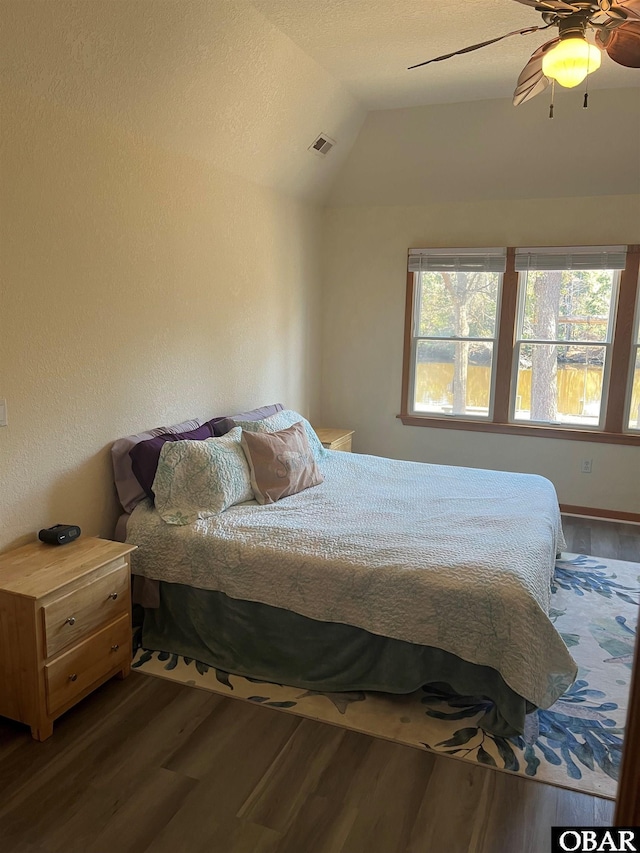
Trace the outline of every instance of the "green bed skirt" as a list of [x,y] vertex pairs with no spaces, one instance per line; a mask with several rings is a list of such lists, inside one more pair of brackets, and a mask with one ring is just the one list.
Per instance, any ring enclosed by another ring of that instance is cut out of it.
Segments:
[[237,600],[215,591],[198,589],[184,585],[161,582],[159,608],[144,610],[142,644],[144,648],[174,653],[201,661],[226,672],[305,689],[328,692],[357,691],[377,691],[402,694],[413,692],[427,685],[459,695],[490,700],[480,726],[493,734],[507,736],[524,732],[525,715],[535,708],[508,687],[498,672],[490,668],[469,663],[445,651],[376,635],[350,625],[319,621],[282,609],[255,602]]

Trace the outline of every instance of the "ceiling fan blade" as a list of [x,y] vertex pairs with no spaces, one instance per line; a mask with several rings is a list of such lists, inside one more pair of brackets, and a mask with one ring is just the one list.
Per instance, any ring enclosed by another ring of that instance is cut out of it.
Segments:
[[407,68],[410,70],[427,65],[432,63],[441,61],[488,46],[506,38],[516,35],[521,35],[530,33],[545,29],[547,27],[533,26],[510,32],[499,37],[466,47],[450,53],[436,57],[427,61],[416,64]]
[[528,6],[532,7],[541,12],[575,12],[580,10],[579,6],[568,3],[561,0],[516,0],[516,1]]
[[526,86],[518,86],[514,92],[513,101],[513,106],[518,106],[534,97],[548,87],[550,83],[549,79],[543,73],[541,69],[538,73],[531,77]]
[[594,29],[612,29],[628,21],[640,20],[640,0],[620,0],[620,3],[612,3],[608,9],[601,9],[591,16],[589,23]]
[[640,0],[620,0],[620,2],[612,5],[612,10],[623,11],[627,15],[627,20],[640,19]]
[[598,12],[591,16],[589,20],[589,26],[595,29],[612,29],[620,25],[630,19],[635,19],[636,16],[634,12],[621,6],[615,6],[604,12]]
[[[610,9],[602,14],[604,21],[604,26],[611,25],[615,26],[627,20],[629,16],[623,7],[611,7]],[[591,19],[597,21],[600,16],[598,15]]]
[[544,54],[556,44],[557,44],[560,38],[554,38],[536,49],[518,77],[517,84],[513,97],[513,105],[517,106],[534,97],[545,89],[549,84],[549,78],[544,75],[542,68],[542,61]]
[[611,30],[597,31],[595,40],[602,46],[613,61],[625,67],[640,68],[640,20],[630,20]]

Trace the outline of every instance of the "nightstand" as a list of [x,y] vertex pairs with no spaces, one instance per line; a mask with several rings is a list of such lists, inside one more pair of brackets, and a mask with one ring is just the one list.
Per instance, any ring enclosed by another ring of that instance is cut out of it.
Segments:
[[351,452],[352,448],[352,436],[355,430],[349,430],[333,428],[317,428],[315,430],[323,446],[328,449],[340,451]]
[[34,543],[0,555],[0,714],[28,725],[34,738],[42,742],[52,734],[54,720],[116,673],[122,678],[129,674],[132,655],[130,576],[129,554],[136,546],[94,538],[81,538],[62,546]]

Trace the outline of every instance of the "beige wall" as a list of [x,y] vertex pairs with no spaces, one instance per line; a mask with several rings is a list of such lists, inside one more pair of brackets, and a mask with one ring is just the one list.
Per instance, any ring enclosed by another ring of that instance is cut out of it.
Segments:
[[[0,77],[13,89],[23,89],[83,114],[93,114],[106,123],[228,172],[287,194],[319,199],[324,196],[336,171],[343,162],[364,119],[365,111],[344,87],[245,0],[121,0],[114,2],[71,0],[2,0],[2,26],[0,30]],[[330,157],[321,158],[306,150],[321,132],[338,141]]]
[[[408,247],[435,247],[609,244],[640,243],[640,88],[592,92],[588,110],[583,110],[580,92],[557,90],[555,120],[547,119],[548,99],[543,95],[516,109],[509,100],[494,100],[370,112],[333,188],[325,215],[325,279],[323,293],[322,381],[321,408],[324,424],[355,428],[354,448],[362,452],[439,463],[539,473],[554,481],[561,503],[640,513],[640,448],[403,426],[396,416],[400,409],[407,251]],[[593,459],[593,474],[580,474],[580,460]]]
[[369,112],[328,199],[331,205],[419,205],[476,200],[565,198],[640,193],[640,88],[593,91],[587,109],[582,108],[582,91],[556,89],[555,119],[548,119],[549,100],[547,92],[516,108],[509,98]]
[[110,536],[116,513],[108,447],[118,436],[196,416],[214,416],[280,400],[308,414],[313,409],[318,389],[316,318],[318,313],[319,217],[317,209],[144,140],[22,92],[5,89],[2,93],[4,131],[0,175],[0,396],[8,401],[9,427],[0,429],[0,550],[32,538],[39,528],[59,522],[80,524],[84,533]]
[[[197,416],[212,416],[279,401],[311,415],[319,394],[318,321],[321,224],[318,207],[363,121],[364,111],[347,90],[245,0],[200,0],[88,3],[84,0],[3,0],[0,34],[0,107],[0,397],[8,401],[9,427],[0,429],[0,550],[34,536],[38,528],[58,522],[79,523],[85,533],[111,535],[117,510],[109,461],[110,443],[123,435]],[[339,142],[326,160],[306,150],[321,131]]]
[[[599,197],[479,201],[427,204],[420,206],[353,205],[328,208],[325,214],[326,242],[326,276],[323,294],[323,357],[321,407],[323,424],[356,429],[353,448],[365,453],[455,465],[539,473],[554,481],[561,503],[640,513],[640,448],[403,426],[396,416],[400,409],[407,248],[425,246],[563,245],[638,242],[640,238],[640,194]],[[585,457],[593,459],[593,474],[580,474],[580,460]]]
[[[183,3],[87,3],[82,0],[4,0],[0,48],[0,398],[8,399],[9,427],[0,428],[0,551],[31,538],[41,526],[77,522],[87,534],[110,535],[117,512],[109,462],[109,445],[121,435],[195,416],[209,416],[280,400],[328,423],[357,427],[357,449],[421,459],[555,472],[563,501],[636,509],[635,449],[593,447],[594,470],[588,495],[576,470],[583,447],[492,436],[477,437],[401,427],[394,417],[399,407],[405,251],[409,245],[637,240],[638,202],[631,197],[579,199],[611,145],[611,116],[624,112],[626,124],[615,138],[616,161],[598,169],[592,196],[633,191],[638,113],[623,93],[599,102],[591,126],[576,114],[569,124],[544,125],[500,102],[371,113],[352,153],[348,155],[365,113],[349,92],[244,0],[187,0]],[[542,196],[557,196],[549,213],[544,202],[519,201],[518,176],[533,168],[527,179]],[[305,149],[320,131],[336,137],[338,144],[325,161]],[[316,207],[340,169],[326,216]],[[322,401],[320,358],[321,321],[323,325]]]

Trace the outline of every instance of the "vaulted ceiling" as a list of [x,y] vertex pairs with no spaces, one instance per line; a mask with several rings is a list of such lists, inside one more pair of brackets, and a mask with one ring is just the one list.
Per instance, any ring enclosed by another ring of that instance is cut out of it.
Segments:
[[[134,0],[103,2],[80,0],[1,0],[0,83],[17,98],[45,99],[82,117],[152,142],[289,195],[322,200],[340,174],[368,111],[417,106],[498,99],[508,114],[505,133],[513,134],[512,124],[528,125],[547,105],[539,98],[516,109],[508,105],[518,74],[535,48],[547,38],[545,33],[517,36],[479,51],[409,72],[407,65],[541,21],[537,11],[514,0]],[[591,77],[590,88],[640,87],[640,70],[619,67],[605,57],[602,68]],[[307,150],[321,132],[335,138],[339,143],[325,160]],[[514,168],[520,168],[520,152],[511,146]],[[427,130],[414,130],[418,147]],[[425,118],[432,139],[431,117]]]
[[[322,0],[252,0],[254,6],[305,52],[345,85],[369,110],[437,103],[456,102],[511,97],[519,73],[535,49],[551,36],[544,32],[514,37],[472,53],[410,71],[407,66],[522,28],[544,23],[536,10],[513,0]],[[590,88],[640,87],[640,70],[623,68],[605,56],[600,70],[590,78]]]

